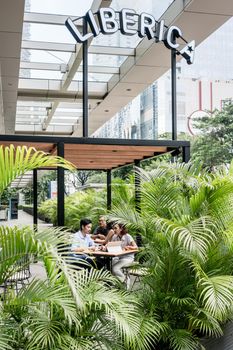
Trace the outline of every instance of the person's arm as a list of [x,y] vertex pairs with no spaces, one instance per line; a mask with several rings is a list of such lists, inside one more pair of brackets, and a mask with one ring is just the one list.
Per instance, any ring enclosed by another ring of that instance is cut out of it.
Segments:
[[98,227],[99,229],[98,225],[94,230],[91,236],[91,237],[93,240],[97,238],[98,238]]
[[71,249],[73,250],[71,251],[78,252],[82,252],[87,249],[83,247],[76,247]]
[[81,247],[79,242],[74,242],[76,243],[72,244],[71,251],[76,252],[83,252],[86,248],[85,247]]
[[130,239],[129,246],[128,244],[125,248],[126,250],[129,249],[129,250],[132,249],[137,249],[138,248],[136,243],[132,237],[133,236],[129,235]]
[[133,239],[130,243],[130,247],[134,248],[134,249],[138,248],[136,243]]
[[105,238],[105,236],[101,234],[92,234],[91,237],[93,240],[100,239],[100,240],[104,240]]
[[102,242],[103,245],[105,245],[109,242],[110,242],[114,234],[113,228],[112,230],[111,228],[108,232],[107,236],[106,237]]
[[94,249],[96,248],[94,242],[90,236],[88,236],[88,249],[92,250],[96,250]]

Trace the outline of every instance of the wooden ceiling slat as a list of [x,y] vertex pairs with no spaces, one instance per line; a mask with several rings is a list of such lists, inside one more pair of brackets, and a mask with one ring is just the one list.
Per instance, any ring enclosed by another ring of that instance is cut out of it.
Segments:
[[[125,155],[119,156],[121,155],[116,155],[112,156],[107,154],[103,154],[99,155],[99,157],[91,155],[91,153],[89,156],[83,155],[69,154],[64,156],[68,159],[74,159],[79,160],[83,159],[83,160],[87,159],[96,160],[101,158],[102,159],[107,159],[105,160],[111,159],[117,160],[115,159],[121,159],[121,160],[125,159],[125,160],[129,159],[133,161],[135,160],[133,159],[143,159],[143,157],[138,156],[134,155],[134,156]],[[153,156],[152,154],[151,156]]]
[[90,162],[77,162],[77,167],[85,165],[85,166],[88,165],[93,165],[97,166],[101,168],[105,166],[112,166],[123,165],[126,163],[124,162],[92,162],[94,163]]
[[89,171],[94,170],[92,171],[97,170],[95,171],[100,170],[104,171],[106,170],[110,170],[113,168],[109,166],[110,167],[101,168],[96,166],[94,167],[87,167],[83,166],[85,167],[78,167],[77,170],[91,170]]
[[107,151],[103,152],[99,151],[95,152],[87,151],[78,152],[73,150],[69,150],[68,152],[65,152],[65,154],[83,157],[97,157],[101,156],[108,157],[132,157],[134,158],[136,156],[141,157],[141,158],[145,156],[153,156],[155,152],[142,152],[138,151],[132,152],[109,152]]
[[77,145],[73,144],[66,144],[65,146],[65,150],[70,150],[74,149],[79,150],[84,150],[103,151],[109,151],[114,153],[116,151],[124,151],[122,152],[131,151],[138,151],[159,152],[165,152],[167,149],[167,147],[161,146],[139,146],[119,145],[99,145],[81,144]]
[[98,165],[98,164],[100,165],[101,163],[101,166],[104,164],[108,165],[123,164],[131,162],[129,161],[130,162],[118,161],[107,161],[109,162],[103,161],[79,161],[75,162],[77,165],[84,164],[94,164]]

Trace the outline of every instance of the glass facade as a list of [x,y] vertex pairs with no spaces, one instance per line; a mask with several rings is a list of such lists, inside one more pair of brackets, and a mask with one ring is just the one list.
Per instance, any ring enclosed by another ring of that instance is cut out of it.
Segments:
[[[232,100],[233,92],[233,67],[232,63],[233,59],[233,19],[230,19],[196,48],[194,64],[188,65],[184,59],[177,63],[177,111],[178,133],[189,133],[188,126],[188,117],[200,109],[205,110],[222,109],[223,105]],[[140,115],[134,128],[138,132],[134,133],[134,137],[146,139],[171,138],[171,73],[169,70],[157,81],[149,87],[138,97],[140,101]],[[108,121],[108,130],[116,130],[114,126],[119,116],[115,116],[112,120]],[[95,133],[96,138],[103,134],[101,129]],[[127,119],[122,126],[122,117],[121,122],[122,128],[127,127]],[[134,111],[130,112],[130,106],[129,104],[128,120]],[[104,131],[107,128],[103,126]]]

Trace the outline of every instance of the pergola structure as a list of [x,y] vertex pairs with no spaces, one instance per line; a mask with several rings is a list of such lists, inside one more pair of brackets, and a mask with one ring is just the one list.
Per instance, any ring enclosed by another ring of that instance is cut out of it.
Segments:
[[[60,156],[70,161],[76,166],[78,170],[102,170],[107,172],[107,208],[110,209],[111,205],[111,171],[125,165],[134,164],[140,167],[140,161],[154,157],[169,152],[174,155],[181,154],[184,162],[188,162],[190,155],[190,143],[186,141],[150,140],[107,139],[93,138],[77,138],[37,136],[0,135],[0,143],[6,146],[10,144],[14,144],[14,146],[22,145],[31,146],[50,154]],[[58,191],[57,200],[57,222],[59,226],[64,226],[65,219],[64,196],[64,168],[57,168],[57,175]],[[33,177],[34,201],[34,224],[37,225],[37,170],[33,170]],[[135,200],[139,202],[139,180],[135,179]]]

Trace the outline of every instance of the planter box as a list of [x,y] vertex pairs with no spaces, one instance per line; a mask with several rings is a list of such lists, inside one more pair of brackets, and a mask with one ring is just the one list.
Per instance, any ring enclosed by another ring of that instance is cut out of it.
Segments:
[[202,341],[203,346],[207,349],[205,350],[232,350],[233,348],[233,322],[228,322],[224,327],[224,334],[223,336],[219,338],[215,338],[205,339]]
[[8,209],[7,208],[5,209],[1,209],[0,212],[0,220],[7,220],[8,218]]
[[[34,216],[33,215],[33,207],[28,206],[24,206],[22,207],[23,211],[24,211],[30,215]],[[39,219],[47,223],[51,223],[49,219],[43,215],[39,213],[37,214]]]

